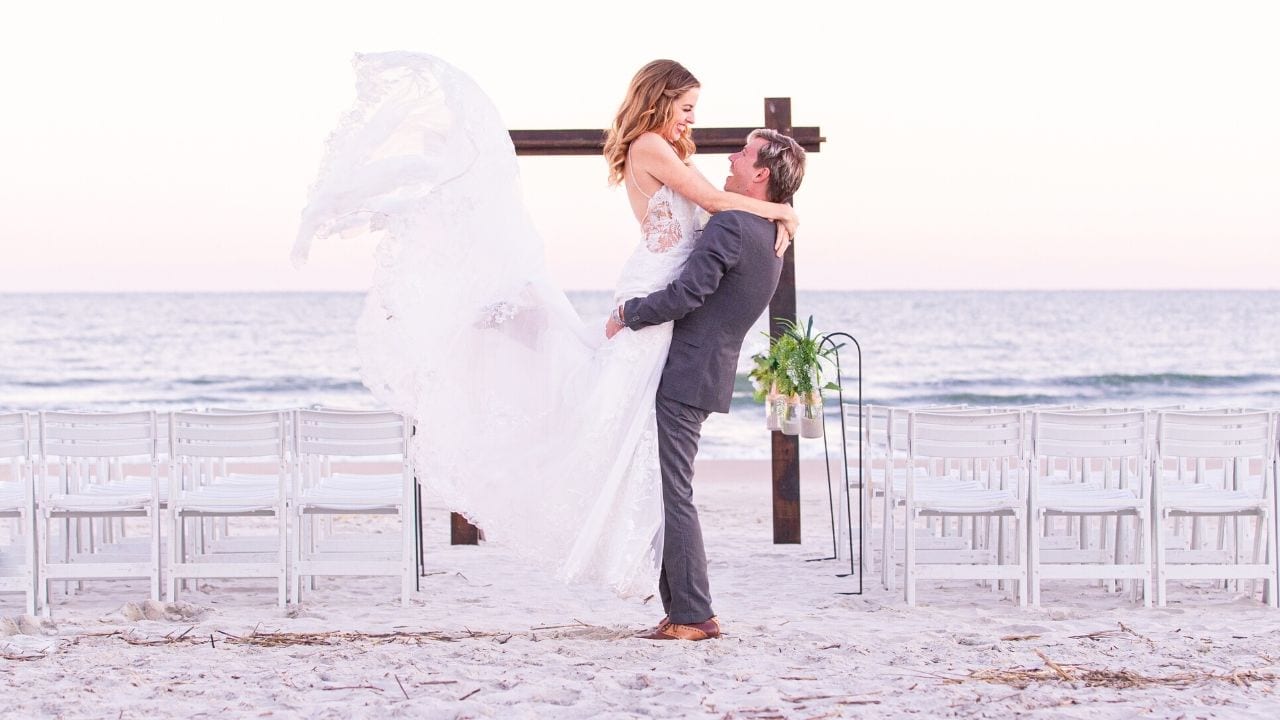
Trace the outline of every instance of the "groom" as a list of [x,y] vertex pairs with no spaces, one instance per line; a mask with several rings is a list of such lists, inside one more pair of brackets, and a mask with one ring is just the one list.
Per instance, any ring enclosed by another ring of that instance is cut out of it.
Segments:
[[[605,328],[609,338],[625,327],[636,330],[674,320],[673,339],[656,398],[658,438],[665,519],[660,594],[667,617],[647,639],[701,640],[720,636],[721,630],[711,606],[706,556],[697,512],[692,499],[693,464],[703,423],[711,412],[729,412],[742,339],[769,303],[775,291],[783,262],[775,253],[775,226],[771,221],[738,210],[715,214],[705,227],[679,277],[666,288],[642,298],[631,299],[614,311]],[[730,156],[730,171],[724,190],[772,202],[788,202],[801,184],[805,165],[805,151],[791,138],[769,129],[753,130],[742,150]]]

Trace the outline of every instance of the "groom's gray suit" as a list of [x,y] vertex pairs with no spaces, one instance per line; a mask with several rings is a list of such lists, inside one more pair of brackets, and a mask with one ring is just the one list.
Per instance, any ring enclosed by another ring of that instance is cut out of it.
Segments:
[[783,261],[775,255],[775,224],[746,212],[728,211],[715,214],[706,226],[679,277],[663,290],[625,302],[622,314],[623,323],[633,330],[675,320],[671,347],[657,394],[656,407],[665,519],[663,561],[660,579],[660,596],[671,622],[680,624],[701,623],[712,617],[706,558],[698,515],[692,500],[693,463],[703,422],[711,412],[729,412],[743,338],[774,295]]

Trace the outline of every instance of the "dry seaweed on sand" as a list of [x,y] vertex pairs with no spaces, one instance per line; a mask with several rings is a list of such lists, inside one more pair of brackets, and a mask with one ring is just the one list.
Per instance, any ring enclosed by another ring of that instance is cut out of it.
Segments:
[[27,651],[13,652],[8,649],[0,649],[0,659],[15,661],[26,661],[43,659],[48,657],[48,653],[42,652],[33,652]]
[[[325,646],[362,642],[377,644],[399,643],[404,644],[421,644],[428,641],[441,642],[451,642],[461,639],[502,637],[505,633],[486,633],[470,631],[463,633],[449,633],[437,631],[370,633],[350,631],[302,632],[261,632],[256,629],[246,635],[237,635],[220,630],[216,631],[218,643],[262,647]],[[144,637],[134,632],[117,631],[91,635],[95,637],[116,637],[131,645],[140,646],[170,645],[179,643],[198,644],[212,643],[213,635],[189,636],[193,626],[180,633],[175,632],[156,637]]]
[[1069,636],[1070,639],[1099,641],[1098,640],[1122,638],[1141,641],[1153,647],[1155,646],[1151,639],[1138,633],[1131,628],[1127,626],[1122,622],[1117,622],[1118,628],[1109,630],[1102,630],[1089,633]]
[[1253,682],[1280,683],[1280,674],[1266,669],[1239,669],[1228,672],[1217,672],[1206,670],[1194,670],[1159,676],[1123,669],[1094,668],[1077,664],[1057,663],[1038,650],[1037,654],[1045,662],[1041,668],[1018,668],[975,670],[966,677],[946,679],[948,683],[976,681],[1007,685],[1023,689],[1034,683],[1055,682],[1079,683],[1086,686],[1122,689],[1153,687],[1182,687],[1209,682],[1228,682],[1246,688]]
[[308,645],[331,645],[356,642],[419,644],[428,641],[451,642],[461,639],[488,637],[497,637],[501,633],[483,633],[468,631],[464,634],[453,634],[437,631],[370,633],[349,631],[305,632],[260,632],[256,631],[248,635],[238,636],[223,632],[225,643],[265,647],[278,647]]

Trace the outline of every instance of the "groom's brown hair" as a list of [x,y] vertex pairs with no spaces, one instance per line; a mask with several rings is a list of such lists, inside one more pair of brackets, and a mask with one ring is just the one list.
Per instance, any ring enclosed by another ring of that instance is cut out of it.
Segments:
[[747,139],[748,144],[752,139],[759,138],[765,141],[758,151],[755,167],[770,170],[767,192],[769,201],[782,203],[790,201],[802,182],[805,170],[805,151],[793,138],[771,129],[758,129],[751,132]]

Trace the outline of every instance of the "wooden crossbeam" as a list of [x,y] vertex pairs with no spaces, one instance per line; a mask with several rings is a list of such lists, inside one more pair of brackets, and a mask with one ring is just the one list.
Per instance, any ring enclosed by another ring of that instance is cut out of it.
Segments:
[[[536,156],[601,155],[603,150],[605,131],[589,129],[562,129],[558,130],[510,130],[517,155]],[[753,127],[729,127],[725,128],[696,128],[692,134],[699,154],[729,154],[741,149]],[[808,152],[817,152],[824,140],[818,127],[798,127],[788,133]]]

